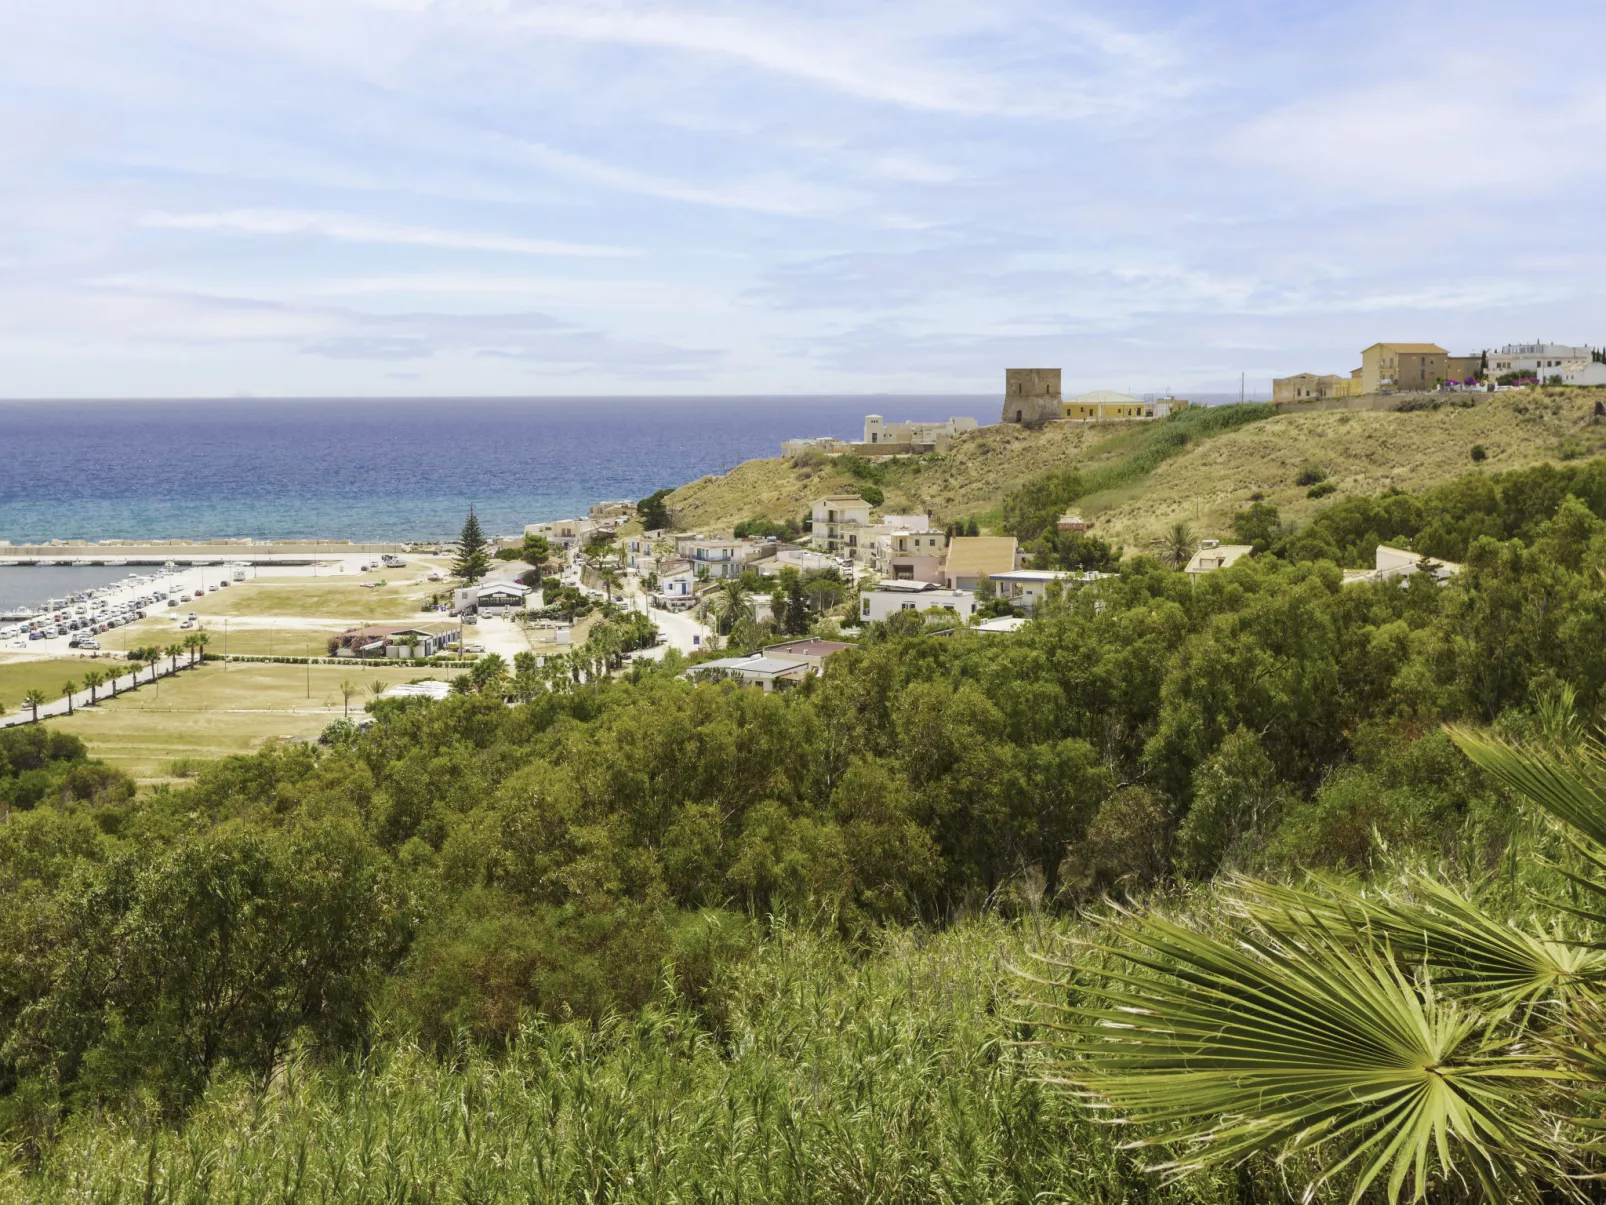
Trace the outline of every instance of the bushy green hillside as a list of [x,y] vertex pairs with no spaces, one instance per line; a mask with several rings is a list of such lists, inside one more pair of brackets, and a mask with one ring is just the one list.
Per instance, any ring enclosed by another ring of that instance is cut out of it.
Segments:
[[[1109,542],[1140,550],[1176,521],[1188,521],[1203,535],[1229,536],[1232,516],[1258,496],[1281,507],[1286,518],[1301,519],[1320,504],[1297,479],[1315,464],[1340,497],[1369,494],[1392,488],[1415,492],[1481,465],[1488,472],[1577,459],[1606,452],[1606,425],[1596,420],[1594,405],[1606,391],[1556,388],[1494,395],[1455,395],[1434,410],[1280,413],[1261,422],[1201,427],[1195,411],[1158,423],[1052,423],[1039,430],[997,425],[960,438],[946,455],[893,460],[875,477],[890,512],[927,511],[943,524],[974,515],[1001,531],[1003,498],[1043,475],[1079,474],[1089,486],[1075,506]],[[797,518],[816,497],[865,484],[835,461],[806,458],[802,464],[782,459],[749,461],[723,476],[702,478],[674,492],[668,500],[690,529],[728,528],[748,517]],[[1193,435],[1177,448],[1177,430]],[[1474,462],[1472,448],[1482,447],[1485,459]],[[1269,407],[1253,407],[1250,412],[1268,416]]]
[[[1464,756],[1442,725],[1474,726],[1591,763],[1584,736],[1606,699],[1606,462],[1504,475],[1420,497],[1340,502],[1293,534],[1267,526],[1270,550],[1198,581],[1139,557],[1093,588],[1051,600],[1018,634],[935,636],[889,620],[799,688],[774,694],[678,678],[674,661],[581,685],[566,675],[520,687],[488,678],[448,701],[376,701],[371,731],[336,724],[327,743],[228,759],[138,798],[65,745],[40,794],[14,789],[31,767],[0,770],[12,808],[0,832],[0,1126],[15,1153],[5,1181],[12,1200],[996,1200],[1280,1202],[1332,1172],[1340,1196],[1360,1184],[1345,1152],[1395,1123],[1374,1115],[1319,1144],[1308,1113],[1325,1100],[1354,1117],[1354,1085],[1370,1076],[1406,1094],[1482,1083],[1483,1057],[1518,1060],[1534,1083],[1489,1087],[1510,1134],[1448,1134],[1409,1181],[1451,1201],[1481,1141],[1499,1156],[1483,1199],[1603,1170],[1567,1109],[1606,1082],[1587,1060],[1606,944],[1585,894],[1558,911],[1544,892],[1587,888],[1598,869],[1516,801],[1509,776]],[[1459,577],[1345,585],[1337,564],[1387,519],[1395,537],[1442,540],[1466,565]],[[1215,1133],[1222,1111],[1261,1109],[1222,1033],[1255,1046],[1256,1075],[1295,1063],[1328,1097],[1268,1088],[1282,1127]],[[1089,939],[1107,898],[1131,910],[1095,952],[1072,941],[1044,984],[1014,974],[1060,938]],[[1101,1023],[1137,1006],[1177,1024],[1142,1023],[1159,1079]],[[1178,983],[1239,984],[1267,1013],[1251,1034],[1215,985],[1196,996]],[[1227,1152],[1243,1167],[1201,1166],[1169,1189],[1156,1166]],[[1321,891],[1289,902],[1237,876],[1295,882],[1313,871]],[[1332,1034],[1307,1051],[1263,1045],[1305,1025]],[[1495,963],[1523,1012],[1478,993]],[[1556,794],[1583,815],[1595,786]],[[1067,1076],[1116,1112],[1090,1111]]]

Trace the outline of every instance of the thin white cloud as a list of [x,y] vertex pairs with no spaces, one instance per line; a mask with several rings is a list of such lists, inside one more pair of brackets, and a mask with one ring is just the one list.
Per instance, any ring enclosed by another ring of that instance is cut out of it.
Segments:
[[527,140],[494,138],[520,158],[557,175],[598,186],[636,194],[708,206],[794,216],[842,210],[863,198],[847,190],[811,184],[781,172],[710,186],[695,185],[579,155],[548,145]]
[[314,236],[335,241],[551,256],[615,257],[639,254],[634,250],[613,246],[573,243],[512,236],[481,234],[428,227],[389,224],[336,214],[279,210],[245,209],[194,213],[155,213],[146,216],[140,224],[150,228],[202,231],[258,236]]

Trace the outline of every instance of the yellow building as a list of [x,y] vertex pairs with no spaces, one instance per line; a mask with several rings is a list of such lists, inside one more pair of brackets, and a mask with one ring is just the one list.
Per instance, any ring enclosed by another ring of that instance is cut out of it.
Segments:
[[1076,421],[1098,421],[1128,419],[1150,419],[1166,417],[1190,405],[1187,400],[1166,397],[1147,402],[1132,396],[1109,390],[1100,390],[1078,396],[1062,403],[1062,418]]
[[1433,390],[1446,379],[1448,372],[1448,354],[1445,349],[1430,343],[1377,343],[1363,350],[1361,371],[1362,392],[1367,394],[1411,390]]

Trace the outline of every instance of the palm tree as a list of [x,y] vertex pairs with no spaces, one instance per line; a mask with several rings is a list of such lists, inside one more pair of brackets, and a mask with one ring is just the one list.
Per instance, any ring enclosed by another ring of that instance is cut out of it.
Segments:
[[620,575],[618,570],[614,565],[606,564],[599,569],[599,577],[605,589],[606,596],[611,603],[613,599],[613,591],[620,585]]
[[368,691],[374,699],[378,699],[385,691],[388,685],[383,679],[377,679],[368,684]]
[[1171,526],[1157,542],[1159,556],[1162,562],[1179,571],[1189,563],[1197,546],[1197,540],[1190,525],[1186,522],[1177,522]]
[[39,719],[39,708],[48,701],[43,692],[36,688],[28,691],[24,696],[23,705],[31,709],[33,722],[37,723]]
[[706,605],[718,621],[721,634],[728,633],[740,619],[752,619],[755,615],[752,593],[739,578],[727,578],[721,580],[712,593]]
[[171,660],[171,666],[172,672],[176,674],[178,666],[178,659],[185,651],[183,646],[177,643],[173,643],[168,645],[164,651],[164,655],[168,656]]
[[63,686],[63,692],[66,700],[68,716],[74,715],[73,696],[78,688],[77,683],[69,679]]
[[83,685],[91,692],[91,706],[98,704],[98,689],[106,681],[106,675],[97,670],[92,669],[85,672],[83,676]]
[[[1431,875],[1414,875],[1397,884],[1298,889],[1235,877],[1226,882],[1225,905],[1199,924],[1122,911],[1101,922],[1105,936],[1081,946],[1090,956],[1060,951],[1041,958],[1049,973],[1032,978],[1047,1014],[1065,1026],[1050,1079],[1074,1085],[1131,1122],[1154,1127],[1132,1145],[1176,1153],[1158,1166],[1173,1178],[1264,1152],[1311,1177],[1307,1198],[1336,1186],[1353,1202],[1362,1199],[1582,1200],[1578,1186],[1591,1172],[1606,1072],[1606,848],[1606,747],[1594,741],[1527,749],[1453,728],[1451,738],[1491,779],[1528,802],[1557,833],[1566,864],[1546,872],[1569,896],[1541,902],[1539,914],[1508,917]],[[1066,995],[1067,973],[1086,976]]]
[[348,679],[342,681],[338,688],[343,697],[344,711],[344,717],[349,718],[349,705],[351,697],[358,693],[360,689],[356,683]]

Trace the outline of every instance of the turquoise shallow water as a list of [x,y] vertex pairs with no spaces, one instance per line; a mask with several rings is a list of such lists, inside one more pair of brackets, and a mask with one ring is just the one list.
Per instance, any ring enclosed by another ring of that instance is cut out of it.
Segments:
[[525,524],[581,513],[592,501],[636,498],[758,456],[777,456],[786,437],[822,435],[857,437],[865,413],[880,413],[890,421],[969,415],[990,423],[999,405],[993,397],[882,397],[776,398],[303,400],[0,402],[0,539],[18,543],[61,538],[347,538],[355,540],[442,539],[456,534],[471,503],[490,534],[518,532]]

